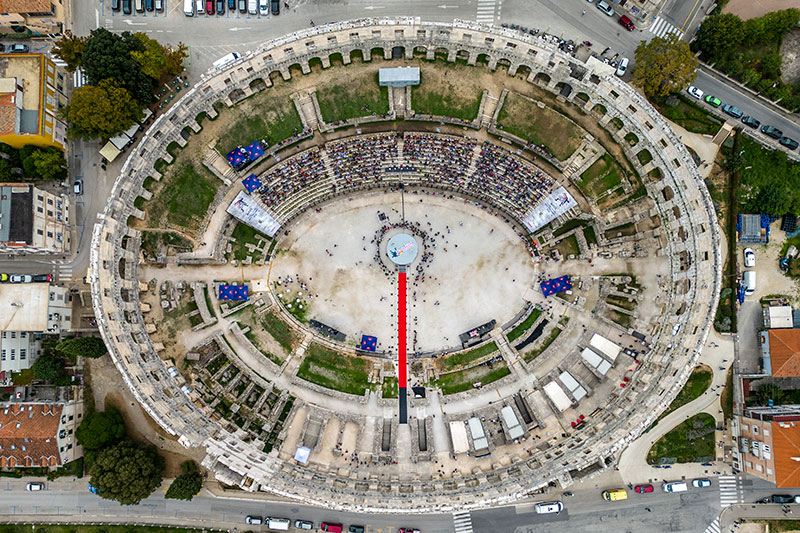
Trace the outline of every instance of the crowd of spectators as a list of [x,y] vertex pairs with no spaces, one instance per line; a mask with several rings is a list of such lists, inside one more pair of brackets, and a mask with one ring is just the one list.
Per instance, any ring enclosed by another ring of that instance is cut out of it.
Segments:
[[277,206],[293,195],[298,193],[311,184],[326,177],[326,170],[318,148],[312,148],[272,168],[261,178],[262,185],[256,192],[267,207],[273,207]]
[[468,137],[449,136],[420,133],[408,133],[404,135],[403,156],[411,161],[419,162],[422,166],[423,179],[431,182],[462,188],[467,186],[467,176],[470,163],[473,157],[476,141]]
[[361,185],[365,183],[381,181],[384,164],[388,162],[394,162],[397,158],[397,138],[395,133],[388,134],[365,136],[327,143],[325,148],[331,162],[337,186],[343,186],[347,188]]

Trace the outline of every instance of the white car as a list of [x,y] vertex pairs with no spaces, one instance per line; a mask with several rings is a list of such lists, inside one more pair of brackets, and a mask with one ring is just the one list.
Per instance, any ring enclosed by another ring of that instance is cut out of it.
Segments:
[[627,70],[629,61],[628,58],[622,58],[619,63],[616,73],[617,76],[622,77],[624,76]]
[[312,530],[313,528],[313,523],[309,521],[303,520],[295,520],[294,526],[296,529],[303,530]]
[[600,0],[596,5],[598,9],[599,9],[607,15],[610,16],[614,16],[615,13],[613,8],[604,0]]
[[746,248],[743,250],[744,260],[744,266],[747,268],[751,268],[755,267],[755,256],[754,251],[750,248]]
[[24,274],[14,274],[10,276],[9,282],[14,283],[29,283],[33,282],[33,277],[30,275]]
[[259,12],[260,16],[264,17],[269,15],[269,0],[259,0]]
[[701,90],[694,86],[690,86],[687,88],[687,92],[692,96],[698,99],[698,100],[703,98],[704,92]]
[[27,490],[30,491],[39,491],[44,490],[44,483],[38,482],[27,483]]
[[708,479],[702,478],[698,478],[700,479],[694,479],[692,482],[692,486],[696,488],[706,488],[711,486],[711,481]]
[[540,503],[535,506],[535,512],[539,514],[553,514],[551,513],[559,514],[563,509],[563,503],[559,501],[554,502],[550,502]]

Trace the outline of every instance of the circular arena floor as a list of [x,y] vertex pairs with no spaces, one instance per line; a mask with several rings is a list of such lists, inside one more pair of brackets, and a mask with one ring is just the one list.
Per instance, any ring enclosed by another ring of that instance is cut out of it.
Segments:
[[[524,244],[511,226],[470,202],[459,198],[450,199],[412,191],[405,194],[405,219],[423,230],[429,235],[417,258],[409,267],[409,350],[434,351],[459,344],[458,335],[468,329],[494,319],[501,325],[513,318],[525,305],[523,293],[534,277],[534,266]],[[396,350],[396,269],[385,256],[386,242],[391,235],[402,232],[400,228],[389,229],[381,240],[380,263],[375,259],[378,243],[373,242],[383,226],[401,223],[401,198],[399,192],[382,192],[328,203],[319,211],[311,211],[293,225],[288,236],[282,240],[270,274],[271,284],[299,277],[308,289],[303,296],[309,307],[308,315],[345,333],[349,340],[358,340],[362,333],[379,337],[378,350]],[[422,261],[423,252],[431,255],[427,261]],[[379,213],[385,213],[387,220],[379,220]]]

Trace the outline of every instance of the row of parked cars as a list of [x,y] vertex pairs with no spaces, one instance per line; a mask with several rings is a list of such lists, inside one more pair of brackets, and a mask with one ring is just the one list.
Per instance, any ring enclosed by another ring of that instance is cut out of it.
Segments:
[[165,8],[164,0],[111,0],[111,4],[112,10],[116,12],[121,11],[126,15],[130,15],[134,6],[137,12],[154,11],[163,12]]
[[760,121],[751,116],[745,114],[740,110],[734,106],[729,104],[723,104],[720,99],[712,95],[704,95],[703,91],[694,86],[689,86],[687,91],[690,95],[705,102],[715,108],[721,108],[723,112],[734,118],[739,119],[747,126],[753,129],[760,128],[760,132],[778,141],[779,144],[791,150],[796,150],[799,145],[798,141],[783,135],[782,130],[770,125],[761,125]]
[[[255,515],[248,515],[245,522],[249,525],[264,525],[269,529],[280,531],[287,531],[292,524],[290,520],[285,518],[263,517]],[[345,531],[343,525],[339,523],[327,522],[324,521],[319,524],[319,529],[324,532],[331,533],[342,533]],[[315,527],[312,521],[298,519],[294,521],[294,527],[299,530],[311,530]],[[365,533],[366,529],[363,525],[350,525],[346,532],[351,533]],[[410,528],[398,528],[396,533],[421,533],[420,529]]]
[[23,274],[14,274],[0,273],[0,282],[21,283],[46,282],[52,281],[52,275],[50,274],[35,275]]
[[184,0],[184,14],[189,17],[194,16],[195,12],[199,16],[204,14],[211,15],[224,15],[227,7],[228,12],[235,13],[237,9],[242,14],[268,16],[270,13],[276,16],[280,14],[280,0]]

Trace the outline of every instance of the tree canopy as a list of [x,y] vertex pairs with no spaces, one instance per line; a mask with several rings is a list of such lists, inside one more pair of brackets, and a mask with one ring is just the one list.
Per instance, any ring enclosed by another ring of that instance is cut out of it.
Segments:
[[78,443],[88,450],[100,450],[118,443],[124,439],[126,435],[126,429],[120,411],[115,408],[111,407],[102,412],[93,412],[86,415],[75,433]]
[[654,38],[647,42],[642,42],[635,51],[636,65],[633,77],[633,83],[641,87],[648,96],[665,96],[672,92],[679,91],[694,81],[696,77],[696,71],[699,61],[691,51],[688,44],[680,40],[673,34],[668,34],[666,38]]
[[39,179],[46,180],[61,181],[67,178],[68,172],[67,164],[62,151],[54,147],[47,147],[42,149],[38,149],[32,152],[27,158],[23,160],[23,167],[27,174]]
[[696,35],[696,45],[712,62],[726,56],[742,43],[745,34],[743,21],[736,15],[728,13],[709,16],[703,21]]
[[174,499],[191,500],[201,490],[203,481],[202,476],[197,472],[189,472],[181,475],[174,479],[170,486],[165,494],[165,498]]
[[145,52],[145,44],[133,34],[126,32],[119,34],[113,33],[104,28],[99,28],[92,31],[82,56],[82,65],[86,73],[89,85],[98,86],[103,80],[114,80],[116,84],[126,89],[134,99],[143,104],[147,104],[153,101],[154,80],[142,71],[136,60],[132,56],[132,52]]
[[63,36],[55,43],[52,51],[55,56],[66,62],[66,70],[73,73],[80,65],[82,61],[82,56],[86,46],[87,38],[75,36],[68,29]]
[[56,346],[56,350],[63,354],[74,361],[79,357],[96,358],[103,356],[107,351],[106,345],[102,339],[98,337],[76,337],[63,340]]
[[124,440],[113,446],[101,450],[89,470],[91,484],[98,489],[98,494],[104,498],[114,500],[124,505],[135,505],[148,496],[161,484],[164,465],[164,460],[157,452],[155,446],[146,446],[131,440]]
[[69,134],[73,137],[88,140],[99,138],[109,138],[127,129],[142,117],[140,105],[125,88],[118,86],[113,80],[103,79],[98,86],[88,85],[74,90],[69,104],[61,110],[63,116],[70,124]]
[[42,354],[38,356],[32,367],[34,373],[34,377],[38,380],[44,381],[55,384],[61,385],[66,383],[65,363],[63,359],[51,349],[45,349]]

